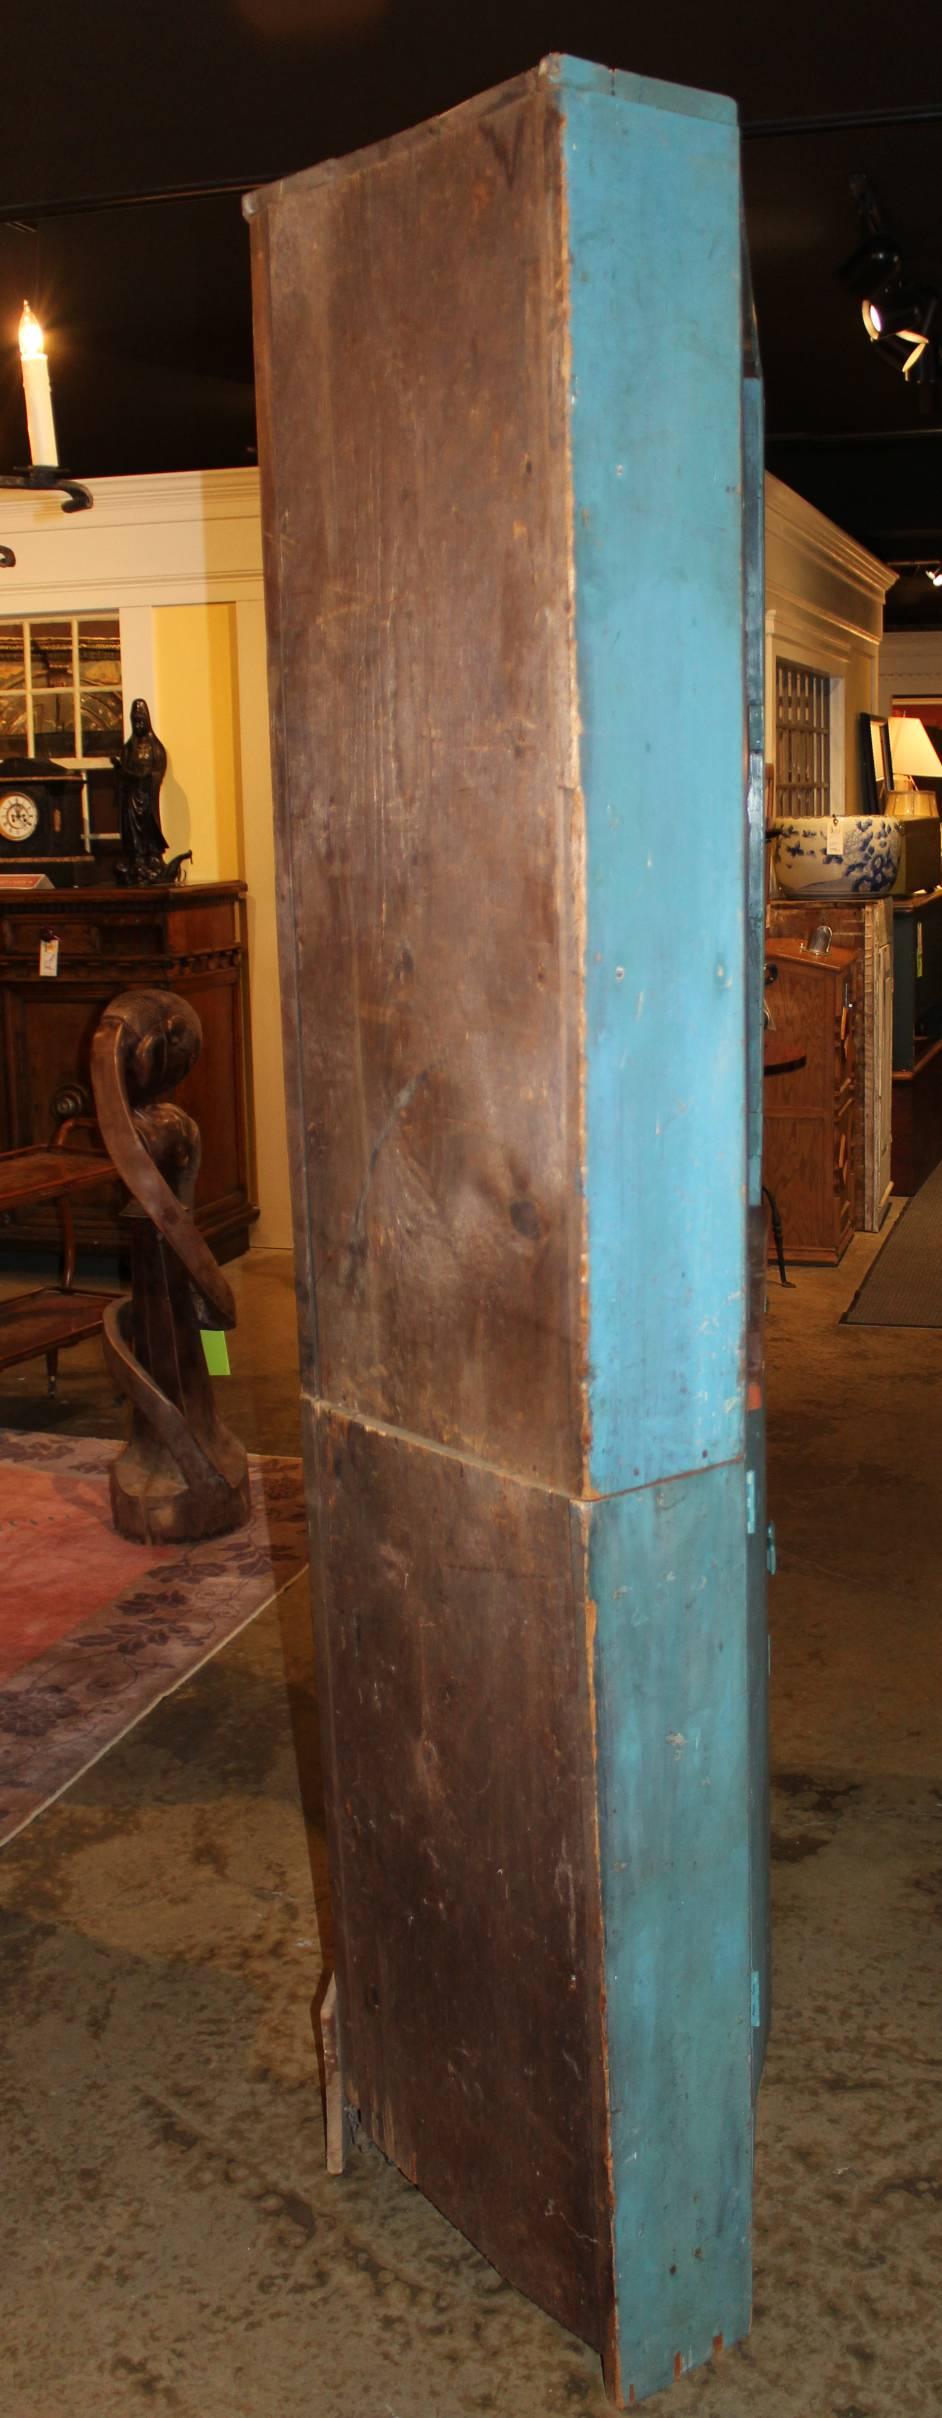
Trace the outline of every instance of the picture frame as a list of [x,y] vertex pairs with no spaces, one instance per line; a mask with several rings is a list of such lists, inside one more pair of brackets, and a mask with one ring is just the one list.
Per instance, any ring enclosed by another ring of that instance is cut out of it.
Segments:
[[861,772],[864,811],[875,814],[880,812],[885,798],[894,787],[892,755],[888,722],[885,718],[862,713],[859,717]]

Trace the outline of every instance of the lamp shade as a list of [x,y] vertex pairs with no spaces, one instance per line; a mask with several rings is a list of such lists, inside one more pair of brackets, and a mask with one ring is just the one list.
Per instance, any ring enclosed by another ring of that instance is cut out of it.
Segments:
[[915,716],[902,715],[889,718],[890,747],[894,777],[900,774],[942,782],[942,762],[929,737],[923,722]]

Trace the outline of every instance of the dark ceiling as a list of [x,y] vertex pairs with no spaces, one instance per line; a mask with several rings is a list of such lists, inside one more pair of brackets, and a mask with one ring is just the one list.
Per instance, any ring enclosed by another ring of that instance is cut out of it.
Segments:
[[[743,123],[746,208],[766,384],[769,466],[890,562],[942,557],[942,415],[922,416],[918,395],[866,340],[858,307],[835,273],[858,239],[850,176],[868,173],[915,263],[942,287],[942,15],[919,0],[871,14],[855,0],[793,0],[784,10],[743,12],[726,1],[664,0],[645,13],[600,0],[482,0],[462,13],[437,0],[163,0],[154,12],[107,0],[88,11],[53,0],[5,21],[5,134],[0,204],[0,320],[9,337],[0,359],[0,446],[5,466],[24,459],[25,432],[15,334],[24,293],[50,331],[60,450],[78,476],[231,465],[255,458],[247,243],[239,191],[393,132],[513,74],[554,48],[735,95]],[[891,592],[892,617],[942,623],[942,597],[918,571]],[[183,188],[184,197],[141,205],[130,199]],[[203,197],[186,189],[222,184],[234,190]]]

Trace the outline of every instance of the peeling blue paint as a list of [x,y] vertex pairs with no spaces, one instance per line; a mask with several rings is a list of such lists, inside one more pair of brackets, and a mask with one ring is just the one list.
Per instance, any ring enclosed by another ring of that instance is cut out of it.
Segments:
[[[582,1507],[596,1620],[594,1658],[617,2328],[622,2397],[641,2399],[749,2328],[755,1972],[763,1972],[761,1691],[752,1682],[762,1603],[748,1583],[763,1562],[762,1432],[751,1435],[756,1537],[747,1542],[745,1354],[747,1198],[761,1189],[762,796],[760,390],[743,404],[739,147],[731,104],[560,61],[553,64],[562,108],[570,254],[571,430],[577,666],[586,847],[585,1046],[591,1502]],[[743,560],[744,412],[750,476],[749,552]],[[756,1029],[746,1042],[747,969]]]
[[566,60],[562,75],[570,252],[573,391],[571,426],[581,764],[587,836],[587,1129],[590,1319],[591,1487],[601,1493],[728,1460],[743,1450],[743,1416],[739,1372],[743,1332],[745,1171],[742,487],[738,142],[727,102],[718,116],[678,112],[635,80],[574,77]]
[[588,1510],[590,1586],[595,1604],[600,1836],[606,1973],[616,2288],[622,2393],[640,2398],[672,2382],[674,2354],[683,2345],[685,2367],[709,2358],[717,2333],[732,2343],[749,2329],[751,2290],[752,2066],[750,1887],[743,1469],[737,1464],[595,1504]]

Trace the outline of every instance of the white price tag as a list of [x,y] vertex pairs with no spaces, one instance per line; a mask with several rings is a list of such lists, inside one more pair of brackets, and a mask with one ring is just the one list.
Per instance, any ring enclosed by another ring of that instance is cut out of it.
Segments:
[[826,844],[826,856],[831,857],[843,858],[845,851],[845,837],[843,819],[837,816],[831,816],[829,823]]
[[40,940],[39,957],[39,975],[45,978],[56,978],[58,973],[59,941],[57,935]]

